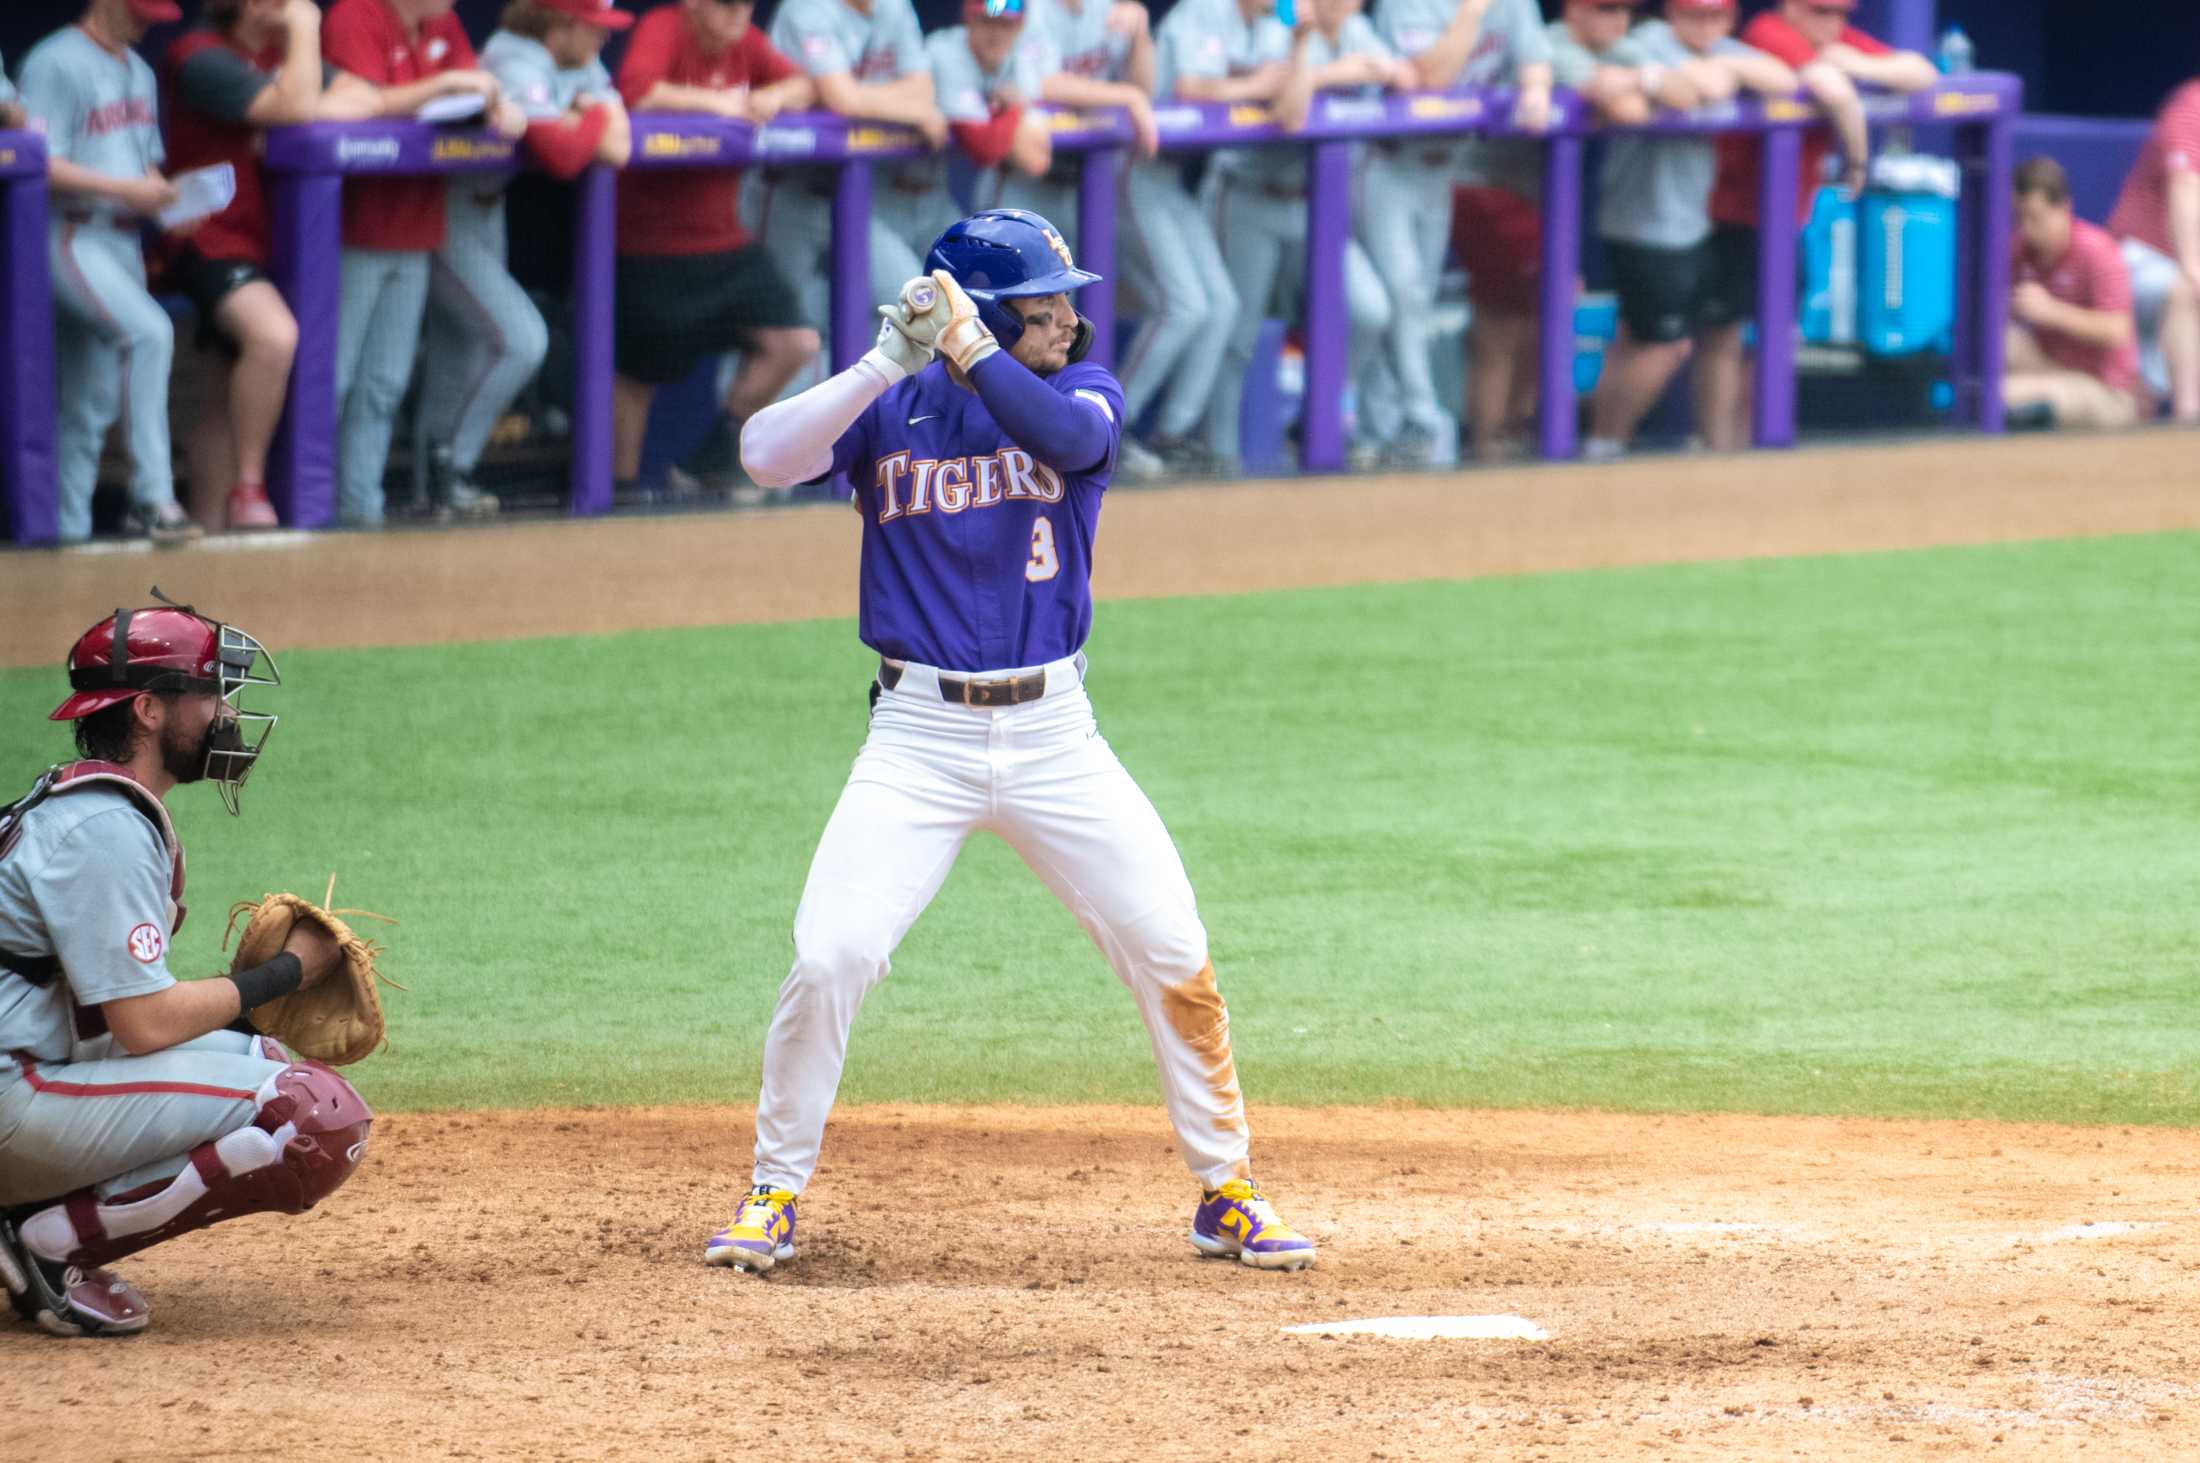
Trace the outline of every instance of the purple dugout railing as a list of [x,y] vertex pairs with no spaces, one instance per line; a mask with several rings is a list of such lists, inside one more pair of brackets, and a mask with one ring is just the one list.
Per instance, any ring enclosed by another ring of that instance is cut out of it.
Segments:
[[[346,177],[498,171],[518,165],[516,145],[476,132],[438,130],[411,123],[353,123],[274,129],[265,150],[275,214],[274,272],[301,325],[289,410],[271,469],[270,490],[288,523],[317,528],[333,520],[342,183]],[[1351,144],[1369,139],[1424,134],[1530,135],[1511,126],[1508,93],[1318,95],[1305,127],[1286,133],[1261,105],[1167,104],[1156,109],[1165,150],[1272,144],[1311,148],[1304,466],[1327,471],[1343,463],[1341,415],[1348,365],[1342,260],[1351,227]],[[1949,79],[1927,93],[1866,98],[1871,122],[1953,125],[1965,173],[1954,368],[1958,419],[1998,432],[2010,230],[2011,131],[2022,97],[2016,77],[1981,73]],[[697,116],[638,116],[632,168],[835,165],[829,350],[836,367],[863,353],[874,334],[866,244],[872,162],[917,155],[915,135],[897,128],[802,113],[759,127]],[[54,530],[49,292],[16,262],[43,254],[43,157],[27,134],[0,134],[0,211],[5,211],[9,282],[0,307],[0,351],[10,375],[0,423],[13,532],[19,543],[50,543]],[[1659,117],[1644,130],[1668,135],[1763,134],[1758,319],[1789,324],[1761,331],[1756,363],[1755,442],[1769,448],[1793,444],[1796,221],[1801,132],[1818,118],[1802,101],[1740,102]],[[615,174],[600,165],[583,173],[576,202],[577,403],[570,501],[575,514],[610,508]],[[1547,459],[1574,455],[1573,310],[1581,244],[1583,143],[1593,133],[1575,100],[1561,92],[1545,142],[1540,451]],[[1080,263],[1112,277],[1119,173],[1131,134],[1119,114],[1061,112],[1054,117],[1056,147],[1085,155],[1077,229]],[[1114,347],[1113,284],[1080,294],[1105,355]]]

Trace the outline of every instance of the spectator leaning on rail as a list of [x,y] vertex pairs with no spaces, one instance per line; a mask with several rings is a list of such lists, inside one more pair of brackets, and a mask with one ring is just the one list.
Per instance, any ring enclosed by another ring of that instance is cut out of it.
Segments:
[[0,58],[0,130],[18,130],[24,127],[28,120],[16,91],[5,70],[4,58]]
[[[1028,178],[1044,178],[1053,163],[1048,116],[1033,105],[1039,100],[1040,75],[1035,52],[1022,44],[1028,21],[1023,0],[963,0],[962,25],[936,31],[925,39],[938,103],[959,149],[980,170],[970,189],[973,210],[997,208],[1010,169]],[[942,192],[946,213],[933,237],[961,216],[962,210]]]
[[[1713,288],[1706,302],[1706,331],[1700,342],[1695,382],[1699,430],[1707,446],[1728,451],[1745,445],[1749,437],[1750,397],[1742,335],[1755,306],[1760,139],[1734,134],[1717,140],[1718,167],[1710,207],[1714,228],[1710,241]],[[1853,195],[1862,185],[1869,143],[1855,84],[1859,82],[1896,91],[1915,91],[1931,86],[1938,77],[1933,63],[1918,53],[1893,49],[1846,22],[1856,0],[1782,0],[1778,9],[1758,14],[1743,30],[1741,40],[1796,68],[1803,88],[1819,104],[1839,136],[1846,164],[1846,186]],[[1813,127],[1802,143],[1798,219],[1807,217],[1829,144],[1824,131]]]
[[2142,339],[2147,342],[2148,374],[2156,387],[2168,391],[2174,417],[2181,422],[2200,422],[2200,78],[2183,84],[2165,102],[2113,209],[2107,227],[2119,239],[2130,274]]
[[[1456,449],[1457,420],[1437,402],[1428,351],[1428,332],[1448,239],[1470,234],[1469,287],[1477,328],[1490,325],[1475,341],[1475,360],[1498,349],[1512,323],[1532,318],[1534,270],[1539,250],[1541,146],[1532,142],[1429,136],[1383,141],[1370,148],[1356,204],[1357,231],[1392,295],[1387,370],[1364,375],[1357,397],[1377,436],[1394,439],[1392,456],[1403,467],[1449,461]],[[1548,128],[1552,115],[1548,41],[1535,0],[1379,0],[1374,23],[1385,41],[1413,64],[1419,86],[1434,91],[1517,85],[1513,122],[1534,132]],[[1483,379],[1510,394],[1511,363],[1494,363]],[[1447,207],[1447,196],[1462,177],[1475,185],[1475,192]],[[1526,279],[1525,302],[1506,316],[1507,294],[1519,296]],[[1395,387],[1380,378],[1394,373]]]
[[[426,456],[433,509],[439,515],[492,516],[501,505],[472,480],[497,423],[540,368],[548,346],[548,330],[541,314],[508,269],[508,225],[504,193],[514,175],[456,175],[450,180],[445,243],[432,257],[415,430],[416,445]],[[631,151],[627,116],[598,57],[607,37],[630,26],[634,17],[605,0],[509,0],[478,61],[525,120],[526,150],[543,170],[568,180],[599,159],[621,167]]]
[[298,335],[295,317],[270,278],[272,226],[259,155],[266,127],[372,116],[380,106],[372,87],[327,65],[320,51],[321,9],[311,0],[207,0],[197,27],[174,41],[164,59],[162,78],[167,156],[178,172],[227,163],[234,170],[236,194],[228,206],[199,224],[177,250],[170,272],[195,305],[200,348],[224,359],[226,414],[204,414],[193,428],[193,464],[217,469],[193,473],[192,514],[206,529],[266,529],[278,524],[264,487],[267,455],[285,403]]
[[[1212,158],[1202,198],[1214,225],[1228,275],[1238,290],[1240,305],[1228,337],[1228,351],[1206,410],[1206,445],[1219,461],[1234,464],[1238,454],[1242,394],[1260,326],[1280,293],[1287,318],[1305,297],[1306,270],[1308,154],[1303,147],[1276,146],[1220,150]],[[1292,131],[1304,126],[1318,89],[1412,89],[1414,68],[1395,54],[1361,12],[1363,0],[1309,0],[1313,24],[1308,40],[1294,49],[1291,74],[1272,105],[1278,124]],[[1368,363],[1380,350],[1389,321],[1390,297],[1360,242],[1347,240],[1344,275],[1353,363]]]
[[[629,172],[619,179],[615,354],[615,474],[621,495],[634,498],[651,403],[658,388],[684,379],[701,363],[738,349],[743,356],[723,401],[733,430],[774,397],[818,354],[820,336],[807,324],[794,287],[742,225],[735,207],[741,175],[722,167]],[[810,106],[815,84],[751,23],[752,5],[711,0],[679,0],[647,12],[636,26],[621,64],[617,85],[631,112],[699,113],[762,124],[782,111]]]
[[[447,181],[436,177],[351,179],[344,186],[340,322],[336,371],[339,408],[339,521],[352,526],[377,526],[384,520],[384,477],[394,420],[419,355],[432,258],[445,245]],[[525,118],[503,98],[494,78],[481,69],[449,0],[337,0],[323,25],[323,53],[332,63],[377,87],[383,116],[406,116],[437,97],[472,93],[482,98],[488,124],[513,139],[525,132]]]
[[[1616,135],[1605,140],[1596,225],[1611,265],[1619,302],[1620,325],[1598,381],[1584,456],[1593,460],[1618,455],[1690,352],[1713,281],[1708,206],[1716,163],[1710,138]],[[1677,79],[1703,104],[1725,103],[1743,89],[1771,96],[1791,96],[1799,86],[1788,65],[1733,38],[1735,0],[1666,0],[1667,20],[1649,20],[1628,33],[1623,44],[1637,69],[1637,96],[1659,95],[1670,105],[1685,105],[1671,89]],[[1631,102],[1622,102],[1617,116],[1642,116]],[[1566,82],[1569,61],[1560,46],[1559,78]]]
[[2067,175],[2054,159],[2039,156],[2018,167],[2014,179],[2016,218],[2003,399],[2013,425],[2096,427],[2129,427],[2151,404],[2140,376],[2129,273],[2114,238],[2103,228],[2073,216]]
[[[1152,103],[1156,53],[1146,10],[1137,0],[1025,0],[1027,18],[1022,45],[1039,80],[1038,97],[1046,103],[1069,108],[1122,108],[1133,133],[1133,156],[1148,160],[1157,154],[1159,138]],[[1004,176],[999,206],[1026,209],[1049,219],[1075,219],[1078,209],[1076,190],[1082,161],[1076,154],[1055,154],[1046,176]]]
[[[1137,246],[1124,261],[1149,314],[1117,373],[1124,389],[1127,430],[1158,402],[1155,430],[1143,447],[1125,432],[1119,465],[1126,476],[1150,478],[1165,470],[1187,475],[1211,473],[1220,467],[1201,427],[1224,364],[1240,300],[1207,214],[1184,183],[1182,158],[1166,157],[1130,164],[1125,188]],[[1267,103],[1278,99],[1294,74],[1296,58],[1312,33],[1309,14],[1294,32],[1275,19],[1274,0],[1181,0],[1163,21],[1157,35],[1156,96],[1161,101]]]
[[[813,78],[818,103],[840,116],[914,127],[935,152],[946,144],[949,125],[938,107],[930,61],[911,0],[781,0],[769,32],[772,45]],[[808,320],[821,326],[826,319],[831,235],[830,200],[835,173],[821,168],[771,168],[749,178],[745,199],[751,224],[783,274],[798,283]],[[933,222],[943,217],[944,177],[934,159],[875,165],[869,236],[870,296],[892,301],[906,281],[920,272],[919,261],[937,231]]]
[[168,405],[174,327],[149,292],[139,229],[176,200],[177,191],[164,175],[154,74],[134,49],[152,24],[181,18],[173,0],[92,0],[78,22],[39,41],[22,63],[21,94],[25,109],[45,135],[54,203],[49,232],[57,327],[59,538],[65,544],[89,538],[101,448],[119,410],[132,464],[129,525],[158,544],[186,543],[202,532],[174,499]]

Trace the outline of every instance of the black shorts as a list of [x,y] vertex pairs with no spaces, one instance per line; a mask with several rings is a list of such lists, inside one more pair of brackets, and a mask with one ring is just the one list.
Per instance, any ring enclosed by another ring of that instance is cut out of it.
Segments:
[[1683,248],[1662,247],[1607,239],[1604,246],[1612,269],[1621,316],[1632,338],[1641,343],[1671,343],[1687,339],[1694,333],[1702,313],[1710,259],[1708,240]]
[[1758,230],[1752,227],[1717,223],[1704,245],[1706,278],[1701,298],[1701,323],[1708,326],[1729,326],[1750,320],[1755,315],[1758,278]]
[[269,280],[265,270],[250,261],[208,259],[186,245],[179,253],[172,266],[172,276],[192,303],[197,317],[197,346],[234,357],[239,353],[237,343],[217,324],[218,309],[230,294],[251,283]]
[[651,385],[667,385],[684,379],[702,360],[743,347],[758,330],[805,327],[798,298],[761,246],[753,244],[724,254],[624,256],[617,259],[615,357],[618,372],[629,379]]

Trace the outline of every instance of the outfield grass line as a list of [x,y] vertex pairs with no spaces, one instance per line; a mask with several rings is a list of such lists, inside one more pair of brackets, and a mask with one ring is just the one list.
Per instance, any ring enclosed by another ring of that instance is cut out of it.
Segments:
[[[1473,578],[1615,565],[1701,562],[2200,528],[2200,495],[2191,490],[2192,433],[2166,430],[1999,440],[1968,436],[1792,452],[1652,456],[1601,464],[1112,491],[1102,520],[1095,591],[1103,599]],[[0,551],[0,666],[51,664],[92,618],[117,604],[142,603],[153,571],[169,591],[233,617],[278,650],[429,643],[852,616],[855,609],[857,524],[838,507],[323,534],[293,549],[240,555],[200,544],[148,557]]]

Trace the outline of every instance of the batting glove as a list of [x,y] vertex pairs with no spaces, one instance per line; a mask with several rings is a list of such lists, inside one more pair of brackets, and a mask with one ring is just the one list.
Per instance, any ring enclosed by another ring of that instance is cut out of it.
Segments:
[[947,323],[939,329],[934,347],[967,375],[979,362],[999,350],[998,340],[978,317],[976,304],[947,270],[935,270],[932,277],[943,297],[948,316]]
[[921,371],[935,356],[928,333],[914,329],[901,305],[879,306],[882,322],[875,347],[864,357],[886,376],[888,385]]
[[935,348],[939,332],[950,323],[952,312],[950,301],[930,275],[919,275],[906,282],[900,291],[898,308],[906,324],[906,334],[929,349]]

